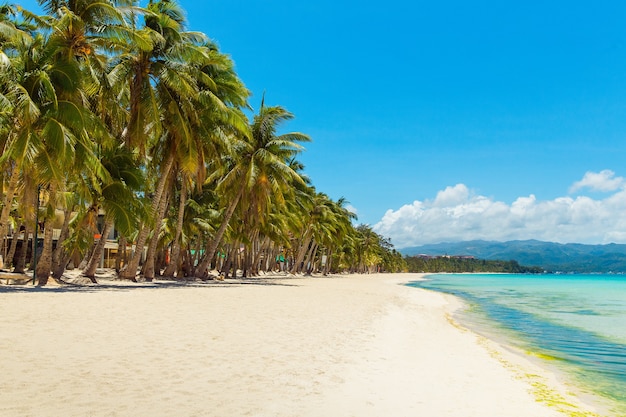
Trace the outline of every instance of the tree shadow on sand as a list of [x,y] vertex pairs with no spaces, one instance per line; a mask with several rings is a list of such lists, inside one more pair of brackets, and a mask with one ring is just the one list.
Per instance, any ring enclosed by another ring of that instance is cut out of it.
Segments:
[[98,283],[87,283],[88,279],[84,277],[62,277],[61,284],[41,286],[33,285],[32,277],[24,274],[13,275],[9,277],[5,275],[0,278],[0,293],[57,293],[115,291],[154,290],[200,288],[233,288],[245,286],[273,286],[292,287],[300,286],[294,283],[284,282],[289,279],[285,277],[263,277],[241,278],[226,280],[201,280],[197,279],[177,280],[156,280],[152,282],[132,282],[124,280],[96,278]]

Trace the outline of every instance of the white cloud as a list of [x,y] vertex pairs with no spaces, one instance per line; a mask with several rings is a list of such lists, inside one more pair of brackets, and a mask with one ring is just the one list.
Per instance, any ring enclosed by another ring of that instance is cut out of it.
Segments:
[[604,170],[598,173],[592,172],[588,172],[584,175],[583,179],[573,184],[570,189],[570,193],[574,193],[584,188],[588,188],[593,191],[600,191],[607,192],[614,191],[620,188],[624,185],[624,177],[615,177],[615,173],[610,170]]
[[444,191],[439,191],[436,198],[435,197],[434,206],[443,207],[453,206],[461,203],[466,200],[469,196],[469,189],[463,184],[458,184],[453,187],[447,187]]
[[541,202],[533,195],[520,197],[510,204],[474,194],[462,183],[439,192],[434,200],[415,201],[396,210],[388,210],[380,221],[374,227],[375,231],[391,239],[397,248],[440,242],[480,239],[502,241],[520,239],[535,239],[565,243],[569,242],[588,243],[621,243],[626,241],[626,190],[621,187],[624,181],[609,170],[597,174],[587,173],[583,179],[574,185],[578,189],[585,187],[615,192],[603,199],[594,199],[587,196],[561,197]]

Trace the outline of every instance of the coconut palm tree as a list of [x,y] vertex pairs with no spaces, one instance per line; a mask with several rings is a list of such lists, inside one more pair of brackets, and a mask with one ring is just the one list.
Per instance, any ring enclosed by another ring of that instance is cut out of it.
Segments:
[[[293,118],[292,114],[280,106],[266,107],[263,100],[259,112],[254,118],[251,127],[251,136],[245,141],[238,142],[238,157],[234,159],[227,158],[224,172],[216,171],[212,176],[218,176],[217,191],[228,202],[224,207],[222,223],[206,248],[203,260],[198,267],[198,274],[204,277],[208,276],[208,268],[225,233],[231,218],[244,195],[249,198],[252,190],[256,190],[255,197],[259,203],[258,207],[265,207],[272,197],[279,204],[284,204],[285,185],[295,182],[304,183],[304,179],[294,170],[290,167],[289,163],[303,148],[299,142],[307,142],[311,139],[305,134],[294,132],[280,135],[276,132],[281,124]],[[209,180],[214,179],[209,175]]]
[[[234,75],[232,62],[213,48],[209,43],[196,48],[203,53],[193,61],[189,69],[197,93],[182,98],[170,90],[164,102],[169,102],[173,96],[177,111],[171,121],[163,128],[176,133],[186,128],[190,134],[179,138],[177,134],[167,137],[158,151],[175,159],[171,172],[176,172],[181,178],[180,182],[171,179],[168,184],[173,185],[178,183],[185,187],[202,184],[206,177],[206,161],[215,159],[227,152],[232,152],[230,138],[233,132],[243,136],[249,132],[243,115],[239,110],[239,106],[246,105],[248,91]],[[143,276],[150,281],[154,276],[154,255],[158,240],[153,238],[150,243]],[[157,225],[161,225],[165,206],[163,198],[157,218]],[[179,204],[179,208],[183,211],[178,217],[183,218],[185,205]],[[174,237],[181,238],[180,221],[179,227]],[[186,196],[187,191],[180,196]],[[173,194],[169,189],[169,196]]]
[[0,237],[4,243],[8,231],[10,214],[18,187],[21,170],[20,163],[24,156],[24,148],[19,149],[15,145],[21,126],[36,118],[36,109],[22,83],[24,76],[21,54],[33,40],[30,32],[19,27],[14,20],[19,11],[15,6],[3,5],[0,9],[0,146],[2,152],[0,159],[0,174],[3,185],[2,208],[0,216]]
[[[173,96],[184,97],[192,94],[193,85],[187,76],[188,72],[180,54],[183,43],[183,20],[182,12],[174,2],[165,1],[155,2],[151,1],[148,6],[149,11],[145,16],[145,25],[139,31],[152,42],[148,45],[129,44],[128,49],[116,56],[110,78],[114,84],[130,84],[128,95],[129,119],[121,137],[129,150],[140,158],[138,162],[142,164],[149,148],[161,142],[189,136],[189,129],[182,117],[176,117],[177,111]],[[153,165],[146,168],[153,172],[158,180],[154,187],[147,222],[140,229],[136,244],[137,249],[130,261],[120,272],[120,277],[134,280],[141,257],[142,249],[152,229],[157,222],[155,221],[171,168],[174,163],[174,156],[170,154],[161,159],[155,160]],[[171,107],[174,111],[169,113],[169,123],[177,123],[181,130],[177,132],[163,130],[163,114],[161,109],[168,109],[167,104],[159,100],[170,98]],[[168,94],[173,90],[175,94]]]
[[[3,163],[12,167],[13,180],[16,172],[32,171],[30,176],[36,179],[39,188],[43,187],[54,197],[55,192],[64,181],[65,175],[64,163],[72,168],[76,155],[83,161],[88,162],[90,158],[90,143],[83,125],[89,118],[78,100],[72,98],[80,95],[80,70],[76,62],[63,59],[62,48],[57,37],[58,31],[46,36],[40,34],[25,40],[12,51],[11,69],[14,95],[12,120],[13,124],[4,144]],[[45,248],[51,250],[52,229],[44,240]],[[58,27],[69,22],[66,18]],[[46,211],[53,214],[54,207]],[[48,200],[53,206],[54,198]],[[44,268],[48,259],[44,257]],[[13,197],[8,195],[6,204],[10,204],[8,197]],[[3,234],[6,230],[3,222]]]
[[103,154],[102,162],[110,177],[106,183],[102,184],[99,196],[94,196],[91,201],[96,201],[96,213],[101,207],[105,214],[105,219],[103,229],[100,233],[101,237],[97,242],[88,264],[83,271],[83,275],[94,281],[96,268],[98,264],[108,236],[114,225],[119,232],[128,236],[137,226],[137,220],[142,217],[139,213],[143,208],[137,199],[135,193],[145,182],[143,173],[128,154],[120,147]]
[[[158,238],[165,205],[162,200],[168,184],[174,184],[170,176],[175,166],[193,176],[202,174],[205,154],[203,146],[199,144],[203,139],[194,128],[199,127],[206,132],[211,124],[206,121],[209,107],[213,115],[223,113],[232,119],[232,114],[219,96],[215,89],[219,89],[219,85],[204,69],[217,65],[216,56],[205,36],[199,33],[185,31],[185,23],[182,9],[173,1],[162,0],[148,3],[143,30],[153,42],[150,48],[130,49],[116,57],[111,80],[127,80],[130,86],[128,99],[129,121],[124,131],[123,138],[129,149],[141,157],[149,155],[150,166],[145,168],[154,173],[158,180],[150,192],[151,198],[149,223],[139,231],[136,243],[138,250],[120,274],[122,278],[134,279],[141,256],[141,250],[152,232],[154,240]],[[148,264],[144,266],[144,273],[149,280],[154,275],[152,259],[148,259]],[[243,97],[247,97],[246,89]]]
[[[278,127],[293,116],[281,107],[266,107],[265,103],[250,123],[243,114],[250,93],[236,75],[232,61],[202,34],[186,31],[182,8],[173,0],[150,1],[145,9],[132,0],[39,0],[49,16],[36,16],[22,9],[26,25],[17,25],[12,17],[20,8],[0,7],[0,180],[4,191],[0,221],[0,237],[6,237],[11,212],[20,214],[29,228],[34,228],[35,211],[25,209],[38,194],[44,203],[39,215],[44,221],[44,251],[36,272],[43,284],[50,271],[52,248],[52,219],[59,202],[72,193],[77,199],[71,201],[79,215],[64,220],[62,238],[78,248],[82,242],[93,247],[92,234],[79,226],[82,213],[97,214],[102,207],[106,211],[105,233],[113,225],[127,237],[135,236],[136,252],[119,275],[134,280],[144,246],[148,243],[148,254],[142,274],[149,280],[159,271],[154,261],[161,247],[172,247],[172,261],[165,274],[171,276],[192,273],[192,266],[203,254],[197,272],[205,277],[217,251],[237,253],[242,244],[247,248],[242,259],[244,270],[255,275],[260,268],[267,268],[280,249],[292,250],[294,272],[301,272],[300,264],[316,266],[324,254],[328,259],[324,273],[339,265],[340,249],[349,240],[356,270],[397,259],[380,238],[352,227],[352,216],[343,206],[343,200],[336,202],[311,187],[295,157],[309,138],[301,133],[278,134]],[[104,239],[100,240],[90,255],[93,260],[84,272],[92,276]],[[124,178],[123,166],[136,173],[141,171],[144,182]],[[60,244],[54,258],[57,266],[64,264]],[[122,152],[126,162],[109,164]]]
[[[105,178],[106,174],[98,162],[93,142],[108,135],[106,130],[90,110],[92,97],[99,91],[98,71],[108,54],[98,53],[99,41],[103,40],[106,34],[122,33],[123,16],[113,5],[132,2],[86,1],[39,1],[50,16],[37,16],[23,9],[21,13],[32,29],[30,38],[25,37],[11,49],[14,101],[11,134],[7,136],[3,157],[14,168],[13,173],[31,171],[49,206],[46,212],[50,215],[54,213],[56,192],[64,192],[69,178],[73,175],[85,175]],[[52,227],[47,227],[44,236],[44,252],[38,268],[41,283],[45,283],[52,245]]]
[[329,236],[326,236],[326,248],[327,262],[325,266],[324,273],[325,274],[329,273],[333,265],[333,260],[336,250],[341,247],[341,246],[353,228],[352,222],[357,219],[357,216],[346,208],[347,200],[342,197],[333,205],[334,225],[335,233]]

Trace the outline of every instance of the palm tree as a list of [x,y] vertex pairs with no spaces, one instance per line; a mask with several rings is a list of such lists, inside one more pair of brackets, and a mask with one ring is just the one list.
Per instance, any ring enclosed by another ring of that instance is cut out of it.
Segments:
[[[30,38],[25,38],[12,52],[11,69],[12,89],[14,104],[11,119],[13,124],[4,144],[3,162],[12,168],[11,184],[17,179],[16,172],[31,171],[30,177],[35,178],[39,186],[50,192],[52,197],[64,180],[65,175],[63,164],[74,166],[74,156],[79,155],[82,161],[89,161],[89,142],[81,122],[90,118],[83,113],[82,107],[71,98],[80,88],[80,71],[75,62],[61,59],[62,48],[56,36],[59,32],[53,32],[48,37],[38,34]],[[44,248],[51,251],[52,233],[51,229],[44,239]],[[11,191],[5,197],[5,209],[9,206],[12,198]],[[3,212],[2,233],[6,235],[6,213]],[[44,253],[42,271],[48,261],[47,254]],[[47,199],[53,206],[54,198]],[[54,214],[53,207],[46,212]]]
[[[141,256],[141,250],[153,229],[153,239],[157,239],[164,212],[163,198],[168,184],[174,184],[170,176],[175,166],[193,176],[202,174],[204,155],[203,146],[198,144],[203,140],[193,129],[199,126],[206,132],[208,107],[213,114],[226,113],[232,120],[232,114],[218,96],[224,92],[217,93],[212,90],[219,89],[219,85],[206,71],[207,67],[216,65],[215,56],[203,34],[184,31],[184,19],[182,10],[174,1],[163,0],[149,3],[145,17],[145,26],[141,29],[153,40],[150,48],[134,48],[119,55],[111,75],[111,80],[129,80],[129,121],[124,131],[123,138],[129,149],[141,157],[150,153],[151,166],[145,168],[155,173],[157,180],[153,187],[149,215],[150,224],[140,230],[136,243],[138,250],[120,274],[122,278],[134,279]],[[144,273],[149,280],[154,274],[153,259],[148,259],[148,264],[144,266]],[[247,98],[247,89],[243,96]]]
[[330,206],[330,210],[325,220],[325,224],[320,230],[317,237],[323,249],[324,254],[326,257],[326,263],[323,271],[325,275],[329,273],[331,269],[333,256],[336,249],[341,245],[348,234],[353,228],[352,221],[356,219],[356,215],[345,208],[347,203],[346,199],[342,197],[336,202],[332,202]]
[[[147,149],[159,139],[169,139],[173,141],[171,132],[163,132],[162,109],[168,106],[158,100],[168,97],[168,92],[174,89],[179,97],[184,97],[192,92],[193,86],[189,81],[178,47],[182,47],[183,21],[182,12],[174,2],[164,1],[150,2],[145,17],[145,25],[140,31],[143,38],[150,39],[150,44],[129,44],[127,49],[115,57],[110,77],[114,84],[129,83],[128,104],[129,111],[128,122],[122,134],[122,138],[128,150],[139,157],[138,163],[143,163],[142,158],[146,155]],[[131,260],[120,272],[120,277],[134,280],[141,257],[142,250],[154,223],[169,174],[174,163],[174,155],[169,155],[163,159],[154,161],[156,165],[147,168],[155,173],[158,180],[153,192],[146,224],[140,228],[136,244],[137,249]],[[179,137],[189,135],[188,126],[183,122]]]
[[89,261],[82,274],[94,281],[96,269],[107,238],[114,225],[119,232],[128,236],[137,226],[136,222],[141,216],[142,205],[138,202],[135,193],[145,182],[142,172],[129,155],[120,148],[116,148],[104,154],[102,163],[111,177],[106,183],[102,184],[100,194],[92,199],[96,202],[96,213],[101,207],[105,214],[105,220],[103,230],[99,232],[101,236],[96,245]]
[[[344,201],[335,202],[311,186],[295,157],[309,138],[301,133],[278,134],[279,127],[294,116],[281,107],[266,107],[263,100],[259,112],[250,123],[243,114],[250,93],[236,75],[232,61],[202,34],[186,31],[182,8],[173,0],[150,1],[145,9],[132,0],[39,0],[50,16],[37,16],[22,9],[25,24],[18,25],[13,17],[20,9],[0,5],[0,183],[4,191],[0,221],[0,239],[6,236],[11,215],[21,216],[28,229],[34,227],[34,198],[39,194],[43,202],[39,215],[44,221],[44,250],[36,272],[41,285],[48,279],[52,260],[52,220],[61,200],[67,200],[65,221],[55,257],[56,277],[66,261],[61,246],[80,248],[95,247],[84,273],[92,277],[105,239],[93,244],[93,231],[79,226],[103,209],[106,214],[104,236],[114,223],[125,239],[135,236],[136,252],[119,275],[134,280],[145,243],[149,253],[142,272],[149,281],[158,270],[154,262],[161,247],[172,248],[172,262],[165,273],[170,276],[194,273],[191,266],[200,259],[198,274],[205,277],[217,251],[237,253],[241,244],[247,249],[241,261],[246,273],[258,273],[259,268],[267,268],[280,249],[292,250],[294,272],[300,272],[300,264],[318,265],[322,255],[327,257],[324,273],[339,265],[340,248],[351,242],[354,269],[397,263],[397,257],[379,236],[352,228],[353,216],[343,207]],[[73,206],[77,214],[69,218]]]
[[225,165],[226,169],[223,175],[220,171],[213,173],[220,178],[217,186],[217,190],[223,198],[229,201],[225,208],[222,223],[208,245],[202,261],[198,267],[198,274],[203,277],[208,276],[208,268],[213,258],[237,206],[244,195],[249,199],[251,190],[257,190],[255,197],[259,203],[258,207],[265,207],[272,196],[278,204],[284,204],[284,198],[285,186],[294,182],[304,183],[303,178],[289,166],[289,161],[303,149],[299,142],[307,142],[311,139],[306,135],[295,132],[278,135],[277,130],[281,124],[293,118],[293,115],[280,106],[266,107],[263,100],[258,114],[254,117],[251,127],[251,135],[248,140],[238,142],[239,147],[238,151],[239,155],[237,159],[229,159]]
[[[105,178],[106,174],[98,162],[94,141],[107,136],[106,131],[98,119],[92,116],[90,99],[100,90],[98,73],[102,73],[102,63],[107,61],[107,54],[98,53],[98,48],[113,39],[112,35],[129,34],[124,29],[123,14],[113,6],[117,4],[129,5],[134,2],[88,1],[42,1],[38,2],[52,15],[40,17],[21,9],[27,23],[34,23],[31,38],[22,37],[22,41],[11,48],[14,100],[11,134],[7,138],[2,158],[13,168],[13,173],[30,171],[46,197],[48,217],[54,213],[57,192],[63,192],[67,185],[66,174],[78,176],[84,175]],[[45,283],[49,272],[52,246],[52,229],[47,222],[44,237],[44,250],[37,272],[41,284]],[[3,235],[6,221],[2,221]]]
[[18,13],[18,8],[8,5],[2,5],[0,10],[0,143],[2,153],[0,157],[0,172],[2,183],[8,179],[3,187],[2,210],[0,216],[0,236],[3,245],[8,232],[10,212],[13,206],[13,200],[17,191],[21,172],[20,164],[25,155],[25,147],[16,147],[22,126],[37,118],[37,109],[23,85],[24,71],[22,56],[24,52],[33,41],[31,34],[17,25],[14,20]]
[[[171,119],[166,117],[164,129],[172,133],[156,148],[160,152],[174,158],[174,168],[170,171],[179,173],[181,186],[190,186],[204,183],[206,176],[206,159],[214,159],[225,152],[229,152],[228,132],[247,134],[247,126],[238,106],[245,105],[248,92],[243,85],[234,75],[232,62],[209,45],[198,45],[197,50],[203,53],[191,63],[188,69],[197,93],[182,97],[174,91],[168,90],[164,101],[171,104],[167,107],[176,109]],[[154,255],[158,240],[154,238],[159,233],[158,226],[148,248],[148,254],[144,268],[144,277],[149,280],[154,277]],[[162,197],[161,207],[156,218],[156,225],[160,225],[164,215],[165,202]],[[179,217],[184,218],[185,204],[179,205],[183,212]],[[185,128],[189,131],[189,135],[179,135]],[[173,185],[179,182],[172,178],[167,184]],[[176,236],[181,237],[179,221]],[[174,194],[168,189],[169,196]]]

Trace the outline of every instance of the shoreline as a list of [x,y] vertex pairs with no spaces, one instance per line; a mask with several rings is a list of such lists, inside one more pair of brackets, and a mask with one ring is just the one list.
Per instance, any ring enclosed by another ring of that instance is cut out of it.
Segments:
[[0,323],[3,374],[0,378],[0,414],[9,416],[26,415],[187,415],[202,416],[247,415],[263,416],[394,415],[480,416],[484,415],[550,417],[569,415],[597,416],[598,411],[576,397],[549,371],[458,324],[451,316],[463,305],[459,298],[403,285],[425,274],[375,274],[322,277],[273,277],[188,285],[112,285],[65,289],[57,287],[40,289],[0,286],[0,310],[7,319]]
[[[484,315],[471,310],[471,303],[458,296],[441,292],[442,294],[458,299],[464,306],[454,313],[454,319],[461,326],[476,334],[477,336],[493,343],[497,346],[499,351],[511,355],[515,358],[520,358],[524,361],[528,361],[535,366],[544,371],[553,382],[552,384],[561,387],[561,391],[579,400],[584,408],[588,408],[602,416],[620,416],[623,412],[623,405],[610,397],[606,397],[595,391],[588,381],[580,378],[580,370],[569,364],[560,362],[555,358],[546,353],[541,347],[532,345],[523,335]],[[565,400],[553,398],[545,401],[561,403]],[[541,399],[546,397],[545,393],[538,393]],[[427,275],[445,275],[437,273],[428,273]],[[426,288],[419,288],[428,291],[439,292]],[[481,275],[490,275],[490,273],[477,273]]]
[[[499,334],[497,327],[476,327],[467,322],[463,322],[463,310],[469,307],[468,303],[460,297],[419,287],[407,287],[410,282],[423,281],[428,275],[438,275],[434,273],[420,273],[414,278],[398,282],[411,290],[418,290],[444,297],[449,304],[445,313],[447,322],[461,332],[471,334],[475,339],[477,344],[486,350],[492,358],[513,375],[515,379],[522,381],[528,385],[529,390],[536,402],[541,404],[563,416],[608,417],[614,415],[605,399],[590,392],[585,392],[582,386],[574,385],[573,379],[564,370],[551,366],[537,354],[531,351],[525,351],[515,345],[508,334]],[[509,415],[502,411],[497,415]],[[519,413],[510,415],[531,415]]]

